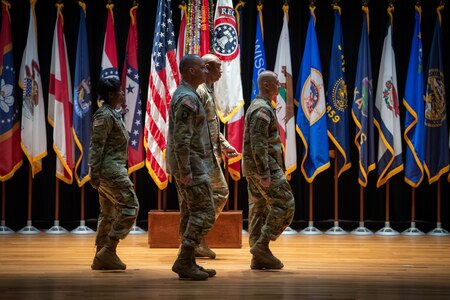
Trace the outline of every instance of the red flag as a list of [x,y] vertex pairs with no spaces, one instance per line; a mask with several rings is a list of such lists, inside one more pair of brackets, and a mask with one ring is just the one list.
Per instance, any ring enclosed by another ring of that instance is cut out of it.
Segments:
[[144,136],[144,145],[146,149],[146,165],[152,178],[160,190],[166,188],[168,180],[165,158],[168,123],[168,109],[171,98],[179,82],[179,77],[176,52],[176,45],[174,35],[170,0],[159,0],[158,5],[153,44],[151,67],[149,79],[149,87],[145,121]]
[[131,20],[128,35],[122,78],[123,91],[125,92],[125,109],[124,122],[130,137],[128,147],[128,173],[130,174],[144,166],[143,133],[142,135],[143,128],[142,123],[143,116],[141,106],[139,83],[139,76],[137,51],[138,47],[137,24],[136,14],[137,12],[137,6],[133,6],[130,11]]
[[201,15],[200,34],[200,56],[210,53],[210,38],[209,17],[209,0],[203,0],[202,3],[203,1],[201,8]]
[[11,178],[15,172],[22,164],[22,153],[20,147],[20,126],[17,100],[15,102],[15,94],[13,53],[10,24],[9,8],[10,4],[6,1],[2,1],[2,23],[0,39],[0,49],[1,53],[0,64],[0,80],[1,84],[0,99],[0,181],[5,181]]
[[116,49],[116,45],[114,27],[114,16],[113,12],[114,4],[107,4],[106,7],[108,11],[106,30],[105,34],[103,52],[101,64],[101,71],[100,78],[114,77],[119,80],[118,69],[118,63]]
[[71,80],[63,27],[62,4],[57,4],[57,16],[54,34],[49,85],[48,120],[54,129],[53,134],[53,149],[55,150],[57,158],[56,177],[60,179],[66,183],[71,184],[73,179],[74,157],[74,145],[72,133],[72,124],[73,106]]

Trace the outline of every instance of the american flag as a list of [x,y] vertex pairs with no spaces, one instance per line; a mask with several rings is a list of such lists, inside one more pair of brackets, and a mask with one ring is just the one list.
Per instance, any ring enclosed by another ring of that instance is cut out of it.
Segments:
[[152,178],[160,190],[166,188],[168,179],[166,171],[165,153],[168,123],[168,109],[171,98],[179,82],[179,76],[177,63],[175,33],[174,35],[173,24],[170,0],[158,0],[158,5],[151,61],[151,69],[149,79],[149,87],[145,121],[144,136],[144,145],[146,149],[146,165]]

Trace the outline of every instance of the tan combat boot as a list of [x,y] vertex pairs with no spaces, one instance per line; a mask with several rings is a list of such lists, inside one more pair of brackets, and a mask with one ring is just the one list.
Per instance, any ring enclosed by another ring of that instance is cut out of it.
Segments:
[[209,276],[209,274],[200,270],[196,264],[194,264],[194,248],[182,245],[177,259],[172,267],[172,271],[178,274],[180,279],[206,280]]
[[95,264],[99,269],[108,270],[125,270],[126,266],[119,258],[116,253],[116,249],[119,242],[118,240],[110,239],[106,245],[102,249],[98,251],[94,260]]
[[94,270],[102,270],[102,265],[100,261],[98,260],[97,256],[96,256],[99,251],[104,247],[102,246],[98,246],[97,244],[96,249],[96,250],[93,261],[91,265],[91,269]]
[[205,240],[203,239],[202,239],[198,247],[195,248],[195,256],[198,257],[207,257],[211,259],[215,259],[216,255],[216,253],[210,249]]
[[[252,269],[263,269],[261,268],[270,269],[280,269],[284,267],[281,261],[273,255],[268,246],[270,239],[262,235],[255,244],[251,247],[250,251],[253,255],[251,267]],[[253,264],[253,268],[252,267]]]

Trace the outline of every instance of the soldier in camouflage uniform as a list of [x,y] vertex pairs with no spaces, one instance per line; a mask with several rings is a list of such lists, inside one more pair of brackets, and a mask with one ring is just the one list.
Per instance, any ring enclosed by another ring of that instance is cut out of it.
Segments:
[[243,155],[243,175],[247,178],[249,201],[249,240],[253,257],[251,263],[251,269],[280,269],[284,266],[281,261],[272,254],[268,246],[270,241],[274,241],[292,221],[295,208],[295,203],[291,188],[284,174],[284,162],[276,112],[271,102],[277,96],[280,85],[276,74],[269,71],[263,71],[258,78],[259,94],[251,103],[245,115]]
[[100,211],[98,222],[96,240],[97,252],[92,263],[91,268],[95,270],[103,269],[114,270],[119,269],[123,270],[127,267],[116,254],[116,248],[119,241],[127,236],[133,225],[138,214],[139,204],[131,181],[127,172],[128,150],[128,142],[129,136],[122,119],[122,114],[114,109],[124,102],[124,94],[119,81],[113,78],[101,79],[98,85],[99,100],[103,103],[93,116],[92,131],[89,153],[90,183],[99,192]]
[[[220,165],[222,161],[222,155],[228,158],[240,156],[233,146],[231,146],[220,131],[219,119],[217,115],[216,106],[214,97],[213,84],[220,79],[222,72],[220,59],[216,56],[212,54],[207,54],[202,57],[208,70],[208,74],[206,78],[206,82],[200,85],[196,90],[199,95],[205,111],[215,158],[213,167],[209,173],[213,194],[215,210],[215,220],[222,211],[228,199],[229,193],[228,185],[226,181]],[[209,247],[203,238],[200,244],[196,249],[195,254],[198,257],[207,257],[214,259],[216,255]]]
[[167,144],[167,161],[168,173],[174,176],[178,194],[180,210],[180,231],[183,230],[180,251],[172,269],[181,278],[188,278],[196,280],[204,280],[217,273],[213,270],[206,270],[197,265],[195,261],[195,249],[214,224],[215,218],[214,206],[211,185],[208,174],[213,165],[214,160],[212,147],[204,109],[196,90],[199,85],[205,82],[207,71],[204,61],[197,55],[188,54],[183,57],[180,63],[180,70],[182,81],[175,92],[170,102],[169,125]]

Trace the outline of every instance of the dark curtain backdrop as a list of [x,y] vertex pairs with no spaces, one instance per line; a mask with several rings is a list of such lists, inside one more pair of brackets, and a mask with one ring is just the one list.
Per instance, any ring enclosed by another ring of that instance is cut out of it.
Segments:
[[[55,215],[55,155],[52,149],[52,129],[47,123],[48,156],[43,159],[43,171],[33,179],[33,203],[32,216],[33,224],[39,228],[49,228],[53,223]],[[394,15],[394,32],[399,98],[403,98],[414,20],[414,0],[396,0]],[[362,19],[361,2],[357,0],[343,0],[341,4],[349,100],[352,101]],[[141,0],[138,11],[139,63],[143,110],[146,104],[151,50],[155,23],[157,0]],[[29,165],[24,156],[24,163],[12,179],[6,181],[6,224],[16,231],[24,226],[27,220],[28,178]],[[55,0],[39,0],[36,5],[38,36],[38,49],[45,99],[48,94],[48,82],[53,34],[56,17]],[[95,91],[99,75],[106,20],[106,0],[87,0],[87,20],[92,86]],[[358,154],[352,141],[351,161],[354,166],[339,179],[339,218],[346,229],[355,228],[359,219],[359,199],[360,187],[357,181]],[[243,90],[247,107],[250,99],[256,15],[256,0],[247,0],[241,19],[243,26],[241,52]],[[297,80],[309,18],[308,0],[290,0],[289,23],[294,84]],[[316,177],[314,184],[314,221],[322,230],[331,226],[334,215],[333,169],[331,168]],[[403,172],[390,180],[390,219],[395,229],[402,230],[408,228],[411,215],[411,189],[404,181]],[[372,56],[373,84],[375,90],[387,19],[387,0],[372,0],[369,5],[370,11],[370,39]],[[274,66],[278,41],[283,19],[282,0],[265,0],[263,12],[265,47],[268,70]],[[330,52],[333,30],[333,13],[330,0],[318,0],[316,12],[317,19],[316,28],[319,44],[324,82],[327,84]],[[17,77],[26,40],[29,17],[29,2],[25,0],[12,0],[11,12],[14,56]],[[416,218],[420,227],[425,230],[434,227],[436,220],[437,183],[430,186],[425,180],[416,191]],[[376,189],[376,170],[370,174],[366,194],[366,219],[368,226],[375,230],[381,228],[385,219],[385,187]],[[68,229],[76,228],[80,219],[80,189],[75,183],[70,185],[60,182],[60,224]],[[145,228],[147,224],[147,214],[150,209],[156,209],[158,190],[145,168],[137,171],[137,193],[141,207],[137,224]],[[64,27],[70,65],[73,79],[79,19],[79,7],[74,0],[64,0]],[[120,73],[123,63],[132,2],[127,0],[114,0],[115,29]],[[298,169],[293,175],[291,182],[296,201],[296,210],[293,227],[299,229],[305,227],[308,220],[308,185]],[[423,1],[422,34],[424,67],[427,63],[436,17],[437,0]],[[95,227],[98,210],[97,192],[85,184],[85,217],[88,226]],[[450,76],[450,32],[449,28],[450,10],[447,6],[443,12],[443,49],[446,77]],[[441,184],[442,220],[444,227],[450,227],[449,184],[444,176]],[[238,183],[238,208],[244,210],[244,219],[247,219],[247,195],[245,179]],[[167,209],[178,209],[176,190],[173,184],[169,184],[167,195]],[[178,32],[180,17],[177,0],[172,0],[173,20]],[[233,208],[234,183],[230,182],[230,208]],[[354,138],[355,124],[350,119],[350,137]],[[299,165],[302,150],[300,139],[297,138]],[[17,89],[17,98],[21,104],[21,90]],[[405,110],[401,105],[402,127]],[[446,84],[446,93],[450,96],[450,89]]]

